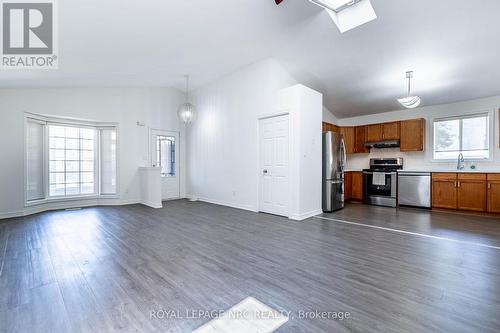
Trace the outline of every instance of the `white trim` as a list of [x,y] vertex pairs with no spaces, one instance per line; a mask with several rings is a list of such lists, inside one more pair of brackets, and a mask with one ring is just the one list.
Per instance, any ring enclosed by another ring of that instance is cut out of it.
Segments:
[[499,246],[488,245],[480,243],[465,241],[458,240],[450,238],[431,235],[412,232],[384,227],[379,226],[360,223],[347,221],[338,219],[329,218],[322,216],[314,216],[314,218],[332,221],[345,224],[354,225],[387,231],[404,234],[434,239],[447,241],[464,244],[500,250]]
[[188,195],[187,198],[193,201],[199,201],[217,205],[229,207],[253,212],[258,213],[258,209],[257,208],[246,205],[242,205],[240,204],[223,201],[215,200],[201,197],[197,197],[193,195]]
[[[161,129],[149,127],[148,148],[149,151],[148,156],[149,166],[153,168],[153,159],[156,152],[156,144],[153,148],[153,135],[157,135],[174,136],[176,140],[175,145],[175,150],[177,150],[175,153],[175,164],[176,172],[175,176],[171,177],[165,177],[161,176],[162,188],[162,200],[175,200],[181,198],[181,138],[181,133],[180,131]],[[163,197],[163,179],[176,179],[178,184],[177,187],[178,187],[177,196],[169,197]],[[153,134],[156,132],[162,134]],[[154,141],[156,142],[156,137]]]
[[85,119],[70,117],[62,117],[58,116],[42,115],[29,112],[25,112],[25,117],[29,118],[34,119],[42,123],[50,123],[66,125],[84,126],[97,127],[106,127],[104,128],[113,127],[118,127],[119,123],[117,122],[108,122],[96,121]]
[[258,152],[257,165],[256,169],[258,177],[258,181],[257,188],[258,192],[257,199],[257,208],[256,212],[269,213],[261,210],[261,205],[262,185],[261,162],[262,151],[261,136],[261,121],[267,119],[284,116],[288,116],[288,163],[287,167],[288,181],[288,204],[287,211],[285,217],[289,217],[290,215],[293,200],[291,176],[291,167],[290,167],[294,151],[293,150],[293,145],[291,141],[293,133],[293,118],[292,112],[288,111],[291,109],[286,109],[287,111],[282,110],[275,112],[271,112],[259,115],[258,114],[257,121],[257,132]]
[[319,214],[323,213],[322,209],[317,209],[319,210],[315,210],[308,212],[300,214],[294,214],[289,217],[289,219],[293,220],[300,221],[319,215]]
[[162,203],[159,204],[151,201],[145,200],[141,200],[141,202],[140,203],[144,205],[152,208],[157,209],[163,208],[163,207]]
[[[98,122],[73,118],[46,116],[28,112],[24,112],[23,164],[24,172],[23,181],[24,203],[24,207],[27,208],[44,204],[49,204],[53,202],[73,201],[93,199],[101,199],[118,198],[118,194],[120,190],[120,156],[119,123],[115,122]],[[51,124],[79,127],[90,127],[96,131],[96,138],[94,141],[94,148],[95,156],[94,167],[95,171],[94,180],[96,186],[95,193],[87,195],[49,197],[49,172],[48,139],[49,135],[47,126]],[[43,131],[43,156],[44,162],[43,169],[43,182],[45,198],[40,200],[32,201],[27,201],[27,152],[26,145],[28,121],[34,121],[45,125]],[[116,194],[101,194],[101,178],[100,166],[101,150],[100,143],[101,129],[115,129],[116,135]]]
[[[270,112],[258,115],[257,118],[259,121],[265,119],[272,118],[280,116],[288,115],[292,114],[288,111],[280,110],[281,111],[271,112]],[[287,109],[285,110],[290,110],[288,109]]]
[[115,200],[111,198],[97,198],[99,199],[91,198],[93,199],[83,200],[65,201],[49,203],[40,204],[35,206],[30,207],[26,207],[22,210],[11,212],[0,213],[0,220],[10,218],[21,217],[43,212],[47,211],[67,209],[86,207],[114,206],[128,205],[135,204],[141,204],[141,202],[137,200]]

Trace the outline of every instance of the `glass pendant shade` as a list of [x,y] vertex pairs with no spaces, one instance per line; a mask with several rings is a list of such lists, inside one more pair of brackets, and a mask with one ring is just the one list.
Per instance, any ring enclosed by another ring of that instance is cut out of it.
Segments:
[[418,107],[421,103],[421,101],[420,97],[415,95],[413,97],[411,94],[411,80],[413,77],[413,71],[410,71],[406,72],[406,77],[408,81],[408,92],[407,97],[397,99],[400,104],[404,107],[410,109]]
[[186,125],[187,124],[191,123],[194,119],[195,111],[195,106],[188,102],[186,102],[179,107],[178,114],[179,119],[183,121]]
[[398,99],[398,102],[403,106],[406,108],[410,108],[409,109],[418,107],[420,105],[421,101],[420,97],[416,96],[409,96],[407,97]]
[[188,124],[192,122],[194,120],[195,114],[195,107],[193,104],[189,103],[189,76],[187,75],[185,76],[186,82],[186,102],[179,107],[178,112],[178,116],[180,120],[184,122],[184,124]]

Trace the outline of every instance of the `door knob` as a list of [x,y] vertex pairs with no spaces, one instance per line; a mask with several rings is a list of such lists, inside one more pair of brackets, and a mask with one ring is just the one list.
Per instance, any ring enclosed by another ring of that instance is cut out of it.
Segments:
[[263,171],[264,174],[267,174],[268,172],[267,168],[266,170],[265,168]]

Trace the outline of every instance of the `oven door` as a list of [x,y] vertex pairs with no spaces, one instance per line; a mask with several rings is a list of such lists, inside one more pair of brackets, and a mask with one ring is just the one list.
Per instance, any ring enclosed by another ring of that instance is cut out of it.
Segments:
[[365,197],[376,196],[381,197],[396,198],[396,192],[397,172],[380,172],[385,174],[385,183],[382,181],[374,181],[374,172],[368,171],[363,172],[364,176],[364,193]]

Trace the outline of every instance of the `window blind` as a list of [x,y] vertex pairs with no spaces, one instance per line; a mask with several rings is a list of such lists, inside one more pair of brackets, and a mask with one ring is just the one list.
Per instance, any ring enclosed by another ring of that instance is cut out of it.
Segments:
[[116,151],[117,133],[115,128],[100,128],[100,162],[101,194],[106,195],[117,194],[117,184]]
[[26,128],[26,197],[27,201],[41,200],[45,198],[45,190],[44,173],[45,169],[44,164],[44,149],[45,127],[45,123],[35,119],[28,118]]

